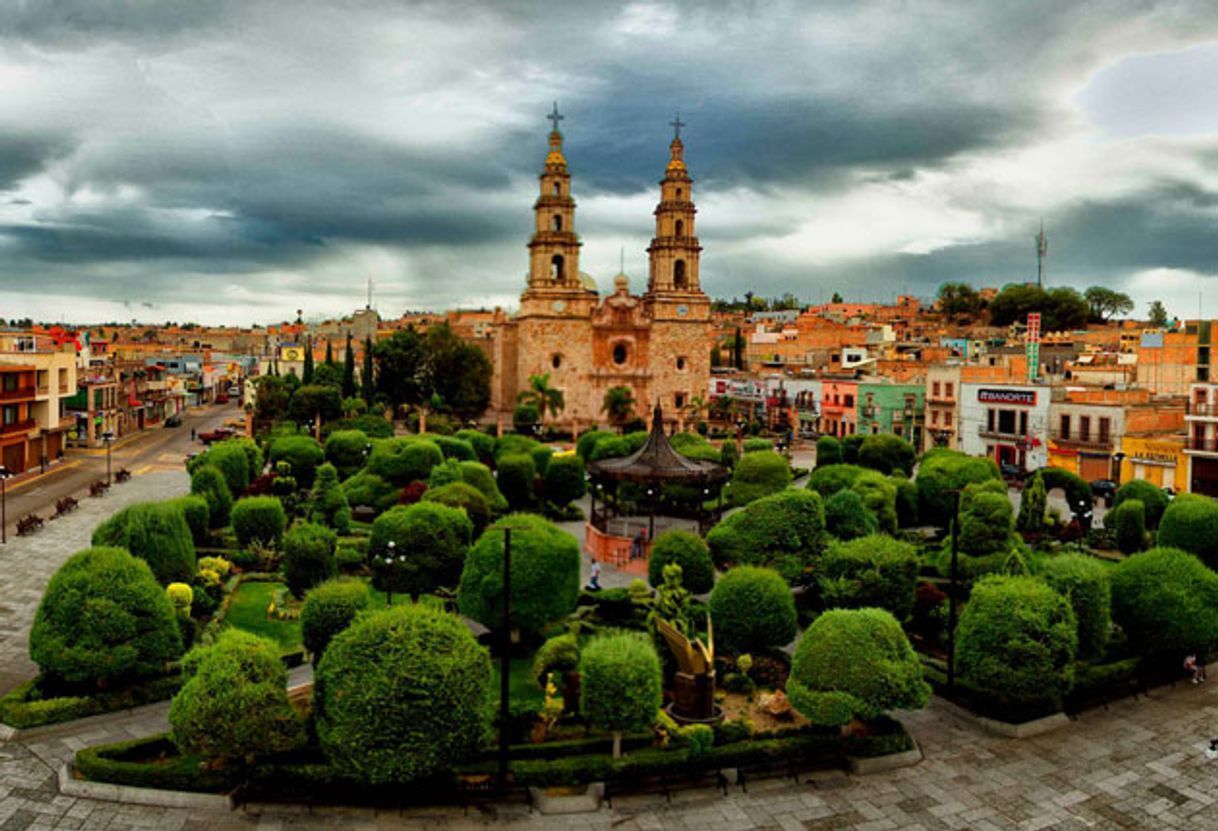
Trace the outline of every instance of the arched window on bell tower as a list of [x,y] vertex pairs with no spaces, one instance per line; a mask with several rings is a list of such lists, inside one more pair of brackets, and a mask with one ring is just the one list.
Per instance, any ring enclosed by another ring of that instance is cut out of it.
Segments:
[[558,232],[562,231],[562,219],[561,215],[555,214],[552,218],[552,230]]
[[684,224],[683,220],[678,219],[675,223],[675,236],[679,238],[684,236]]
[[679,259],[674,262],[674,280],[673,278],[674,287],[678,290],[685,290],[687,287],[686,268],[686,264],[684,260]]
[[553,195],[557,196],[561,196],[561,182],[554,182],[553,187]]
[[564,278],[564,259],[562,255],[557,254],[552,257],[551,264],[551,279],[556,282],[561,282]]

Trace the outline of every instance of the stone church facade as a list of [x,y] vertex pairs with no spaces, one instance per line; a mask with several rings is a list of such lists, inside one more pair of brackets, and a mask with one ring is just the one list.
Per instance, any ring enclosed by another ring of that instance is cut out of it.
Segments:
[[650,263],[646,292],[633,296],[626,275],[616,275],[612,292],[601,298],[591,277],[579,271],[580,240],[575,231],[575,202],[556,118],[534,208],[535,226],[529,245],[529,274],[518,312],[513,318],[499,311],[494,324],[492,408],[508,425],[519,392],[528,387],[530,376],[549,373],[551,386],[563,391],[566,409],[546,421],[582,432],[607,422],[602,406],[606,391],[619,385],[632,389],[636,415],[646,418],[658,401],[670,423],[677,424],[693,398],[706,396],[711,332],[709,299],[701,289],[699,278],[700,245],[696,234],[692,182],[685,164],[678,120],[655,214],[655,235],[648,249]]

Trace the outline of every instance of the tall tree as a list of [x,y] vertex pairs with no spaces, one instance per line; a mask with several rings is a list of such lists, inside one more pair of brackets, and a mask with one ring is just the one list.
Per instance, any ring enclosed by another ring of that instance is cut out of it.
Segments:
[[354,354],[352,346],[352,338],[349,331],[346,338],[346,344],[344,358],[342,381],[342,394],[344,399],[354,397],[356,393],[355,377]]
[[362,397],[370,407],[373,401],[376,387],[374,373],[374,350],[371,336],[366,336],[365,340],[361,376],[361,387]]
[[376,365],[376,390],[395,406],[402,404],[413,406],[422,402],[426,396],[423,392],[423,351],[422,338],[413,327],[395,331],[390,338],[377,342],[373,348]]
[[939,287],[937,298],[939,307],[942,313],[950,317],[965,316],[972,316],[980,312],[983,304],[979,294],[970,284],[962,282],[946,282]]
[[478,419],[490,404],[490,386],[492,371],[490,360],[480,348],[461,339],[445,323],[429,328],[423,340],[423,391],[428,399],[434,400],[438,396],[444,408],[463,421]]
[[311,338],[306,336],[304,344],[304,357],[302,373],[302,384],[312,384],[314,369],[313,350]]
[[603,397],[602,411],[606,413],[609,423],[621,430],[625,424],[633,418],[636,403],[631,388],[626,386],[616,386],[608,389]]
[[547,413],[555,416],[565,408],[565,400],[563,391],[550,386],[550,373],[539,375],[530,375],[529,380],[529,387],[519,393],[517,399],[519,403],[533,405],[536,409],[543,424]]
[[332,347],[332,342],[330,338],[327,338],[326,344],[325,361],[324,360],[325,365],[335,369],[337,367],[333,358]]
[[1160,300],[1155,300],[1150,303],[1149,316],[1149,321],[1153,327],[1162,328],[1167,326],[1169,321],[1167,310]]
[[1104,322],[1115,316],[1128,314],[1134,307],[1134,303],[1128,295],[1102,286],[1091,286],[1084,292],[1084,296],[1089,306],[1090,312],[1090,318],[1092,322]]
[[739,327],[736,327],[733,342],[733,351],[734,367],[738,370],[744,370],[744,346],[745,344],[743,336]]

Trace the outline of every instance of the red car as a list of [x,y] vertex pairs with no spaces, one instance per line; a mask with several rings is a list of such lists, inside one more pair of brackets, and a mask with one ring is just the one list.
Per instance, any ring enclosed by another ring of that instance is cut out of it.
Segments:
[[235,430],[227,427],[222,427],[209,432],[200,432],[198,435],[199,440],[205,444],[209,444],[216,441],[221,441],[230,438],[235,434]]

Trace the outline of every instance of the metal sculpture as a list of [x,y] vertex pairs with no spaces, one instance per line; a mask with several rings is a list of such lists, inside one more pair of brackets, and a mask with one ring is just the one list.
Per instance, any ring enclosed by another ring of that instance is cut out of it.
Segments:
[[723,719],[722,709],[715,704],[715,681],[713,627],[708,615],[707,620],[707,642],[690,638],[666,620],[656,617],[654,624],[676,658],[677,670],[674,679],[674,693],[673,702],[668,709],[671,716],[680,723],[710,723]]

